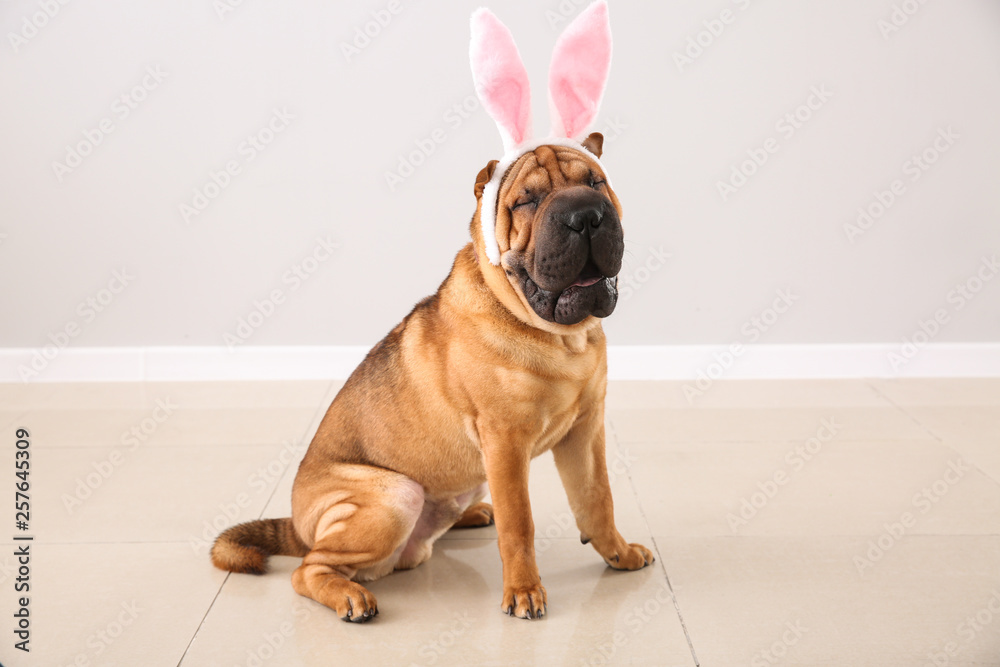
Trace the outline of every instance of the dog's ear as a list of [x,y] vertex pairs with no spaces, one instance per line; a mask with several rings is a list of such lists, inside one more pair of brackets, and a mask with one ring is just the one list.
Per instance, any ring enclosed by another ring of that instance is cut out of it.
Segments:
[[589,151],[598,158],[602,157],[604,137],[600,132],[593,132],[580,143]]
[[486,166],[477,174],[474,191],[477,200],[481,198],[484,189],[492,177],[498,162],[497,160],[490,160]]
[[573,139],[583,133],[596,118],[609,73],[612,47],[607,3],[603,0],[593,3],[581,12],[561,34],[554,48],[549,74],[549,95],[553,135]]
[[509,151],[531,139],[531,112],[529,79],[517,48],[509,29],[489,10],[480,7],[471,17],[470,59],[476,92],[484,107],[496,123],[503,139],[505,151]]

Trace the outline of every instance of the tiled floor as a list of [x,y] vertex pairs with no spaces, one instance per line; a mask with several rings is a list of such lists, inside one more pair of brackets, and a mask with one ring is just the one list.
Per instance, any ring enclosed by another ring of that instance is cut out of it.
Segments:
[[[634,574],[609,571],[591,548],[580,544],[550,455],[535,461],[531,482],[539,565],[550,599],[548,618],[530,623],[500,614],[501,568],[493,527],[447,534],[428,563],[370,584],[383,612],[374,623],[345,625],[331,611],[293,593],[288,579],[298,560],[277,556],[267,576],[229,575],[210,567],[207,548],[219,529],[253,517],[289,515],[291,478],[308,441],[339,382],[0,386],[0,500],[0,581],[0,661],[7,667],[89,665],[155,666],[438,665],[831,665],[914,666],[1000,665],[1000,380],[856,381],[718,382],[697,396],[680,383],[612,383],[608,396],[609,460],[618,526],[626,537],[654,548],[656,564]],[[13,468],[15,427],[32,433],[31,654],[14,650]]]

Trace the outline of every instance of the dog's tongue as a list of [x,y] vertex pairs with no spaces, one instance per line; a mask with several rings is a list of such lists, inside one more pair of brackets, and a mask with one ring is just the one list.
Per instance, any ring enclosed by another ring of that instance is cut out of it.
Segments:
[[582,276],[571,285],[573,286],[588,287],[600,281],[601,277],[585,278]]
[[591,260],[588,260],[588,261],[581,273],[574,283],[570,286],[588,287],[600,281],[604,277]]

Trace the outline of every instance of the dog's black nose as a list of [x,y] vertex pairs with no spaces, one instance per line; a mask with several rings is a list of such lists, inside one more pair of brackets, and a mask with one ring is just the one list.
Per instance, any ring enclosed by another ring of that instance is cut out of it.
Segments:
[[589,206],[576,209],[563,219],[564,224],[575,231],[582,232],[588,227],[595,228],[600,225],[603,214],[602,209],[595,206]]

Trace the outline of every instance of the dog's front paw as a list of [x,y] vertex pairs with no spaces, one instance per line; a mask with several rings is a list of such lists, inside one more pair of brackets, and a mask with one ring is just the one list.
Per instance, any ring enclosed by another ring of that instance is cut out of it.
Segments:
[[655,560],[651,551],[642,545],[633,543],[625,545],[617,550],[611,557],[604,557],[610,567],[621,570],[635,570],[640,569],[650,564]]
[[501,608],[504,613],[521,618],[532,619],[539,619],[545,615],[547,608],[547,596],[544,588],[540,583],[534,586],[524,587],[505,587]]

